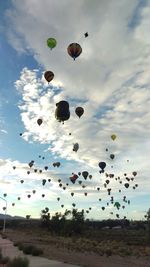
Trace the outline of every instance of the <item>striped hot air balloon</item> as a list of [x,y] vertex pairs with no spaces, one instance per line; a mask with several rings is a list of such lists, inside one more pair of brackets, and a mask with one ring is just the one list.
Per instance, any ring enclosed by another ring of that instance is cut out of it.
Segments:
[[80,45],[77,43],[71,43],[68,47],[67,49],[68,53],[74,60],[82,53],[82,49]]

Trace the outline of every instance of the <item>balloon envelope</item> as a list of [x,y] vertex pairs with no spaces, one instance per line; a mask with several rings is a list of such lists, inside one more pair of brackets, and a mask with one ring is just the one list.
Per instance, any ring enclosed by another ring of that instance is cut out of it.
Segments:
[[111,138],[113,141],[115,140],[117,136],[114,134],[113,135],[112,133]]
[[52,50],[57,44],[57,42],[55,38],[48,38],[47,41],[47,46]]
[[48,83],[52,80],[53,80],[54,76],[54,73],[51,71],[46,71],[44,74],[44,76],[46,80]]
[[38,125],[40,126],[42,123],[43,122],[42,119],[38,119],[37,122]]
[[56,105],[55,115],[56,119],[60,122],[62,121],[63,122],[69,119],[70,117],[69,104],[68,102],[63,100],[63,101],[58,102]]
[[68,47],[67,49],[68,53],[74,60],[82,53],[82,49],[80,45],[77,43],[71,43]]
[[77,107],[75,110],[75,112],[79,118],[83,115],[84,111],[85,110],[81,107]]

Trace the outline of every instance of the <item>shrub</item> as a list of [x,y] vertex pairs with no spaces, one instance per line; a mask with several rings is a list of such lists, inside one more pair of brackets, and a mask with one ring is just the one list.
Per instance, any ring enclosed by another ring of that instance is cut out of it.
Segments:
[[2,259],[2,252],[0,247],[0,259]]
[[7,235],[3,233],[1,234],[3,235],[1,235],[3,239],[7,239]]
[[111,249],[107,249],[106,248],[105,253],[107,257],[112,255],[112,250]]
[[8,267],[28,267],[29,265],[29,260],[27,258],[17,257],[15,258],[8,263]]
[[29,246],[24,246],[23,249],[23,253],[26,254],[32,254],[32,250],[33,251],[35,247],[32,245],[27,245]]
[[21,243],[18,243],[18,248],[19,250],[23,250],[24,248],[24,247],[23,243],[19,242]]
[[37,247],[33,248],[32,253],[33,256],[38,256],[43,254],[43,250],[39,248],[35,248]]
[[4,258],[0,259],[0,263],[3,264],[9,264],[7,263],[11,260],[10,259],[9,257],[2,257]]

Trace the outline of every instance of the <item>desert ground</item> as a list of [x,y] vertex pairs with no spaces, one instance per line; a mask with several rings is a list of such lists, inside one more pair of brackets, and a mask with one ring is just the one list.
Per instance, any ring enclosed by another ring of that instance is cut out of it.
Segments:
[[[75,264],[84,267],[150,267],[150,247],[141,245],[128,247],[128,249],[123,247],[121,242],[119,243],[115,241],[104,241],[100,243],[99,247],[97,241],[91,241],[91,243],[88,239],[78,238],[69,238],[59,237],[53,236],[46,232],[39,229],[7,229],[6,232],[7,237],[14,242],[21,242],[25,244],[33,244],[37,246],[43,250],[43,257],[53,260],[57,260],[66,263]],[[110,255],[109,250],[106,250],[106,253],[102,255],[99,251],[100,245],[105,247],[109,247],[108,244],[109,242],[115,251],[116,248],[116,255]],[[133,251],[132,255],[128,255],[130,250]]]

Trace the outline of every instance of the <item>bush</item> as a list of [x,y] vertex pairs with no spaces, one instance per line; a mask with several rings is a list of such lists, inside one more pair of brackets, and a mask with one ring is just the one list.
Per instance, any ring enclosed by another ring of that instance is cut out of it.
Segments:
[[28,267],[29,265],[29,260],[27,258],[17,257],[15,258],[8,263],[8,267]]
[[7,263],[11,260],[10,259],[9,257],[2,257],[4,258],[0,259],[0,263],[3,264],[9,264]]
[[1,234],[3,235],[1,235],[3,239],[7,239],[7,235],[3,233]]
[[18,242],[18,248],[19,250],[23,250],[24,249],[24,245],[20,242],[19,244]]
[[29,254],[27,255],[32,254],[32,250],[33,251],[35,247],[32,245],[27,245],[29,246],[24,246],[23,249],[23,253],[25,254]]
[[37,247],[33,248],[32,253],[33,256],[38,256],[43,254],[43,250],[39,248],[35,248]]
[[107,257],[108,257],[112,255],[112,250],[110,249],[106,249],[105,253]]
[[0,259],[2,259],[2,252],[0,247]]

